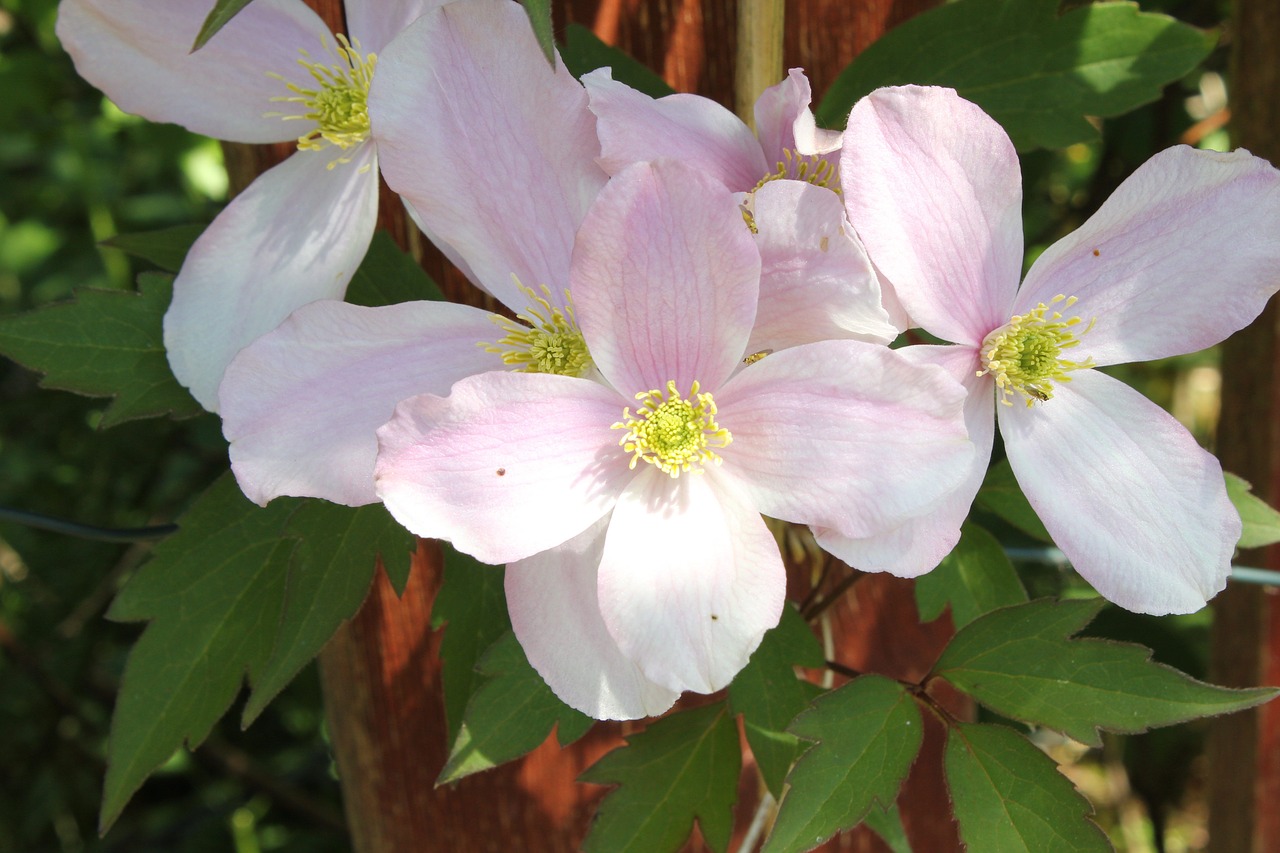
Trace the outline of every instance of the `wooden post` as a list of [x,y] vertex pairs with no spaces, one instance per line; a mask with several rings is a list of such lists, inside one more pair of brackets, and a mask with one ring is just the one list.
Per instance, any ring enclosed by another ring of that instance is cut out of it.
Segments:
[[[1210,840],[1214,853],[1263,853],[1280,849],[1280,816],[1275,807],[1280,791],[1280,707],[1272,704],[1212,721],[1208,750]],[[1225,468],[1253,482],[1255,493],[1274,505],[1280,496],[1280,353],[1277,349],[1280,315],[1273,301],[1253,325],[1232,337],[1222,348],[1223,394],[1219,435],[1220,453]],[[1232,24],[1231,143],[1280,164],[1280,105],[1275,97],[1280,88],[1280,23],[1272,0],[1236,0]],[[1232,687],[1280,683],[1280,599],[1259,587],[1233,584],[1215,600],[1210,679]],[[1250,565],[1280,569],[1280,549],[1272,548],[1243,553],[1241,560]]]

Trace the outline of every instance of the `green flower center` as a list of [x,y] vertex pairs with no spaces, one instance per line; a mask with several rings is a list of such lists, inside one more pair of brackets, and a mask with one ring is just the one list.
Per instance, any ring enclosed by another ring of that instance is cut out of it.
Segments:
[[642,404],[633,415],[629,407],[624,408],[623,421],[613,424],[611,428],[628,430],[619,443],[626,452],[633,454],[630,463],[631,470],[642,460],[654,465],[674,479],[682,472],[699,471],[705,463],[720,464],[721,459],[714,449],[727,447],[732,439],[730,433],[717,424],[715,403],[710,393],[699,393],[699,383],[695,380],[687,397],[680,394],[672,379],[667,382],[665,391],[656,389],[637,394],[635,399]]
[[1063,358],[1061,353],[1078,345],[1080,336],[1088,332],[1097,320],[1092,318],[1082,330],[1075,328],[1083,322],[1080,317],[1066,318],[1051,307],[1062,303],[1063,308],[1071,308],[1078,299],[1058,294],[1047,305],[1043,303],[1025,314],[1013,316],[1007,324],[987,334],[980,348],[982,367],[976,375],[992,375],[1000,392],[1002,405],[1012,405],[1010,397],[1015,394],[1021,396],[1030,408],[1036,400],[1043,402],[1052,398],[1054,384],[1071,381],[1069,372],[1094,367],[1092,358],[1079,362]]
[[571,300],[567,291],[564,310],[554,306],[549,302],[550,291],[544,284],[541,295],[517,282],[518,287],[531,299],[531,307],[524,313],[516,315],[519,322],[495,315],[493,319],[507,334],[493,344],[483,342],[479,344],[488,352],[500,354],[504,363],[513,367],[519,372],[542,373],[582,377],[594,366],[588,350],[574,317]]
[[786,179],[802,181],[831,190],[837,194],[841,194],[838,168],[820,155],[803,155],[790,149],[783,149],[783,160],[777,161],[774,171],[766,174],[748,193],[747,200],[742,207],[744,220],[753,233],[758,233],[753,210],[754,193],[771,181]]
[[[307,51],[301,50],[302,57],[297,61],[308,71],[315,82],[315,88],[305,88],[285,80],[286,87],[295,94],[273,98],[273,101],[301,104],[306,110],[305,115],[269,113],[285,120],[307,120],[315,123],[315,127],[298,138],[298,149],[319,151],[331,145],[345,150],[368,140],[370,129],[367,104],[368,93],[377,59],[375,54],[361,54],[358,41],[354,44],[343,35],[337,35],[337,48],[325,47],[339,59],[338,64],[326,65],[312,61]],[[349,158],[340,158],[329,164],[329,169],[340,163],[348,162]],[[283,81],[281,75],[272,75]]]

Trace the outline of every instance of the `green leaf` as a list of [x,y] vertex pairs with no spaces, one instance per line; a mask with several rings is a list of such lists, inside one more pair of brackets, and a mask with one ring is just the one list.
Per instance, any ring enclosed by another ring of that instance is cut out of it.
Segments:
[[737,729],[723,702],[669,715],[628,738],[628,746],[611,751],[582,775],[580,781],[601,784],[615,783],[620,786],[602,801],[583,847],[585,853],[657,853],[680,850],[697,819],[707,846],[724,852],[730,841],[741,760]]
[[591,718],[569,707],[559,700],[529,663],[513,632],[507,632],[487,651],[478,668],[485,681],[472,695],[448,760],[436,784],[453,782],[466,776],[507,762],[525,754],[542,744],[554,726],[561,746],[568,745],[584,735],[594,722]]
[[745,668],[737,675],[729,687],[728,698],[732,712],[742,715],[746,736],[766,784],[775,797],[780,799],[786,774],[796,759],[807,746],[786,730],[792,721],[822,689],[797,677],[794,667],[822,667],[825,661],[820,644],[804,620],[792,606],[784,607],[779,625],[767,632]]
[[863,824],[877,834],[892,853],[913,853],[896,803],[885,810],[876,807],[869,810]]
[[503,568],[485,565],[443,544],[444,551],[444,581],[433,606],[430,625],[435,630],[446,627],[440,649],[445,710],[450,743],[456,743],[467,706],[480,681],[476,668],[481,657],[510,627],[505,600]]
[[411,256],[400,250],[387,231],[376,231],[365,256],[348,286],[345,301],[356,305],[377,307],[421,300],[442,301],[444,297],[436,284]]
[[207,227],[201,224],[187,224],[151,231],[117,235],[102,241],[101,245],[120,250],[132,255],[146,259],[162,269],[172,273],[179,271],[191,246]]
[[962,0],[939,6],[892,29],[841,72],[818,108],[818,121],[826,126],[843,127],[853,104],[879,86],[909,84],[950,86],[978,105],[1002,125],[1020,151],[1040,147],[1056,148],[1097,138],[1097,131],[1084,116],[1114,117],[1158,98],[1162,87],[1184,76],[1208,55],[1217,37],[1163,15],[1140,12],[1136,4],[1115,2],[1086,4],[1058,17],[1059,0]]
[[318,501],[308,501],[289,519],[286,534],[301,540],[289,574],[283,611],[273,652],[262,672],[253,682],[253,690],[243,713],[243,725],[250,725],[267,705],[323,647],[342,623],[354,616],[368,594],[379,556],[387,567],[396,566],[399,573],[405,573],[415,541],[380,504],[354,508]]
[[674,90],[659,76],[637,60],[615,47],[605,44],[590,29],[578,24],[569,24],[565,32],[565,45],[561,55],[566,66],[575,77],[580,78],[587,73],[601,67],[612,68],[612,78],[655,98],[673,94]]
[[999,542],[989,532],[973,524],[965,524],[958,544],[935,570],[915,580],[915,593],[921,621],[932,621],[941,615],[946,606],[950,605],[954,624],[959,629],[981,615],[997,608],[1026,602],[1027,595],[1017,574]]
[[1263,547],[1280,541],[1280,514],[1263,500],[1252,494],[1252,487],[1250,483],[1231,473],[1225,472],[1228,496],[1239,513],[1243,524],[1242,534],[1237,547],[1244,549]]
[[998,610],[979,618],[957,633],[935,666],[934,673],[1001,715],[1054,729],[1090,746],[1101,746],[1098,728],[1129,734],[1205,716],[1210,716],[1252,707],[1280,694],[1280,690],[1269,688],[1234,690],[1204,683],[1151,660],[1149,648],[1098,639],[1069,639],[1092,619],[1104,603],[1101,599],[1060,601],[1043,599]]
[[552,13],[550,0],[519,0],[526,12],[536,39],[553,68],[555,67],[555,43],[552,30]]
[[297,541],[282,536],[282,529],[300,502],[284,498],[262,509],[245,500],[229,472],[217,481],[179,520],[179,532],[157,545],[152,558],[118,595],[107,616],[118,621],[152,620],[129,655],[111,725],[106,780],[100,820],[103,831],[111,825],[146,777],[185,743],[195,748],[235,699],[246,673],[255,680],[270,656],[283,603],[290,556]]
[[1001,518],[1028,535],[1049,543],[1052,539],[1022,491],[1006,458],[990,468],[976,498],[977,505]]
[[192,417],[203,410],[171,374],[163,345],[162,320],[171,299],[172,279],[156,272],[139,275],[139,292],[80,289],[73,300],[0,320],[0,352],[44,375],[42,386],[91,396],[115,398],[103,414],[101,426],[109,427],[128,420],[171,414],[176,417]]
[[191,47],[193,53],[201,48],[235,16],[249,4],[252,0],[216,0],[215,5],[205,20]]
[[841,831],[860,823],[873,808],[890,808],[922,742],[922,720],[916,702],[901,684],[881,676],[866,675],[818,698],[793,724],[790,731],[818,743],[806,752],[787,778],[788,790],[782,801],[772,833],[764,846],[765,853],[809,850]]
[[1091,805],[1058,770],[1053,760],[1012,729],[1001,725],[960,723],[949,730],[944,760],[946,777],[961,838],[968,850],[986,853],[1040,853],[1058,851],[1111,853],[1113,849],[1104,832],[1088,818],[1092,813]]

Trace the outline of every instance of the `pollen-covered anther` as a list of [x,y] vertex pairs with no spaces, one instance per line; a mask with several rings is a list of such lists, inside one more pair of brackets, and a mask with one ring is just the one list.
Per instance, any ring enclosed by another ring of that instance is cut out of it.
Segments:
[[623,421],[613,424],[611,428],[627,430],[619,443],[626,452],[633,454],[629,465],[633,470],[641,459],[655,466],[675,479],[683,472],[700,471],[705,464],[720,464],[722,458],[714,451],[728,446],[732,439],[731,434],[716,423],[716,407],[711,393],[700,393],[698,381],[694,381],[687,396],[682,396],[672,380],[667,382],[665,391],[656,389],[637,394],[636,398],[641,404],[633,415],[629,407],[624,408]]
[[1072,361],[1062,357],[1062,353],[1078,345],[1079,337],[1093,328],[1097,318],[1090,319],[1083,328],[1078,328],[1084,321],[1079,317],[1066,317],[1052,306],[1072,307],[1078,299],[1058,294],[1048,304],[1040,303],[1028,313],[1013,316],[1007,324],[987,334],[980,348],[982,369],[977,372],[978,376],[992,374],[1001,396],[1000,403],[1012,406],[1010,398],[1015,394],[1021,396],[1030,408],[1037,400],[1043,402],[1052,398],[1055,383],[1070,382],[1070,372],[1095,366],[1091,357],[1082,361]]
[[783,159],[776,162],[774,171],[765,175],[752,190],[753,194],[767,183],[776,180],[795,180],[805,182],[831,190],[841,195],[838,167],[820,155],[804,155],[789,149],[783,149]]
[[569,292],[565,291],[565,307],[561,309],[550,302],[551,291],[545,285],[541,286],[542,295],[516,281],[517,287],[529,297],[531,307],[517,316],[517,321],[495,315],[493,319],[507,334],[494,343],[480,342],[485,351],[501,355],[503,362],[521,372],[554,374],[581,377],[589,371],[593,364],[585,342],[576,324]]
[[[367,102],[369,88],[377,61],[376,54],[362,54],[358,42],[353,43],[339,33],[336,47],[325,44],[326,49],[337,56],[338,64],[328,65],[312,61],[307,51],[301,50],[302,57],[297,61],[308,71],[315,82],[315,88],[304,88],[276,74],[271,75],[285,82],[292,95],[274,97],[271,101],[301,104],[308,111],[303,114],[267,113],[285,120],[307,120],[315,123],[315,128],[299,137],[297,143],[300,150],[319,151],[331,145],[346,150],[368,140],[370,129]],[[329,168],[349,161],[350,157],[340,157],[329,164]]]

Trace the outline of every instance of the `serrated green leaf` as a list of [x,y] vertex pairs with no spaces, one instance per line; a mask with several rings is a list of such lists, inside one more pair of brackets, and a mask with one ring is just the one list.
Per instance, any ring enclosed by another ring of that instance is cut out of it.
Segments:
[[1058,770],[1053,761],[1021,735],[1004,725],[955,724],[949,731],[945,755],[945,773],[961,838],[968,850],[984,853],[1041,853],[1059,851],[1110,853],[1113,849],[1104,832],[1089,819],[1093,807]]
[[552,30],[552,14],[550,0],[519,0],[529,19],[535,37],[544,54],[554,69],[555,66],[555,43]]
[[1252,494],[1252,484],[1229,472],[1225,472],[1228,496],[1241,516],[1243,527],[1238,547],[1242,549],[1256,548],[1280,542],[1280,514],[1263,500]]
[[356,508],[309,500],[291,516],[285,533],[300,540],[289,574],[283,611],[272,656],[253,683],[253,690],[242,716],[244,727],[252,723],[266,706],[323,647],[342,623],[354,616],[368,594],[379,556],[385,565],[406,572],[415,539],[397,523],[380,503]]
[[191,53],[199,50],[237,14],[249,4],[252,0],[216,0],[215,5],[205,20],[191,47]]
[[1060,601],[1045,599],[998,610],[979,618],[957,633],[935,666],[934,672],[990,709],[1008,717],[1051,728],[1088,745],[1101,746],[1098,728],[1129,734],[1205,716],[1210,716],[1252,707],[1280,694],[1280,690],[1269,688],[1234,690],[1203,683],[1150,659],[1149,648],[1098,639],[1070,639],[1097,614],[1103,603],[1100,599]]
[[691,832],[695,818],[709,847],[724,852],[730,840],[741,758],[736,727],[723,702],[666,716],[628,739],[627,746],[611,751],[582,775],[579,781],[620,786],[603,799],[582,849],[588,853],[661,853],[679,850]]
[[890,807],[919,750],[923,734],[919,708],[901,684],[881,676],[865,675],[819,698],[793,723],[790,731],[818,743],[804,753],[787,778],[788,787],[764,853],[810,850],[836,833],[860,823],[872,809]]
[[1002,125],[1020,151],[1040,147],[1057,148],[1096,138],[1097,132],[1085,116],[1114,117],[1158,98],[1162,87],[1184,76],[1208,55],[1217,38],[1164,15],[1140,12],[1135,3],[1089,3],[1058,17],[1059,0],[960,0],[923,13],[886,33],[839,74],[817,111],[820,124],[842,128],[855,102],[879,86],[910,84],[950,86],[978,105]]
[[655,98],[673,94],[674,90],[659,76],[637,60],[615,47],[605,44],[590,29],[578,24],[569,24],[565,32],[565,46],[561,53],[562,60],[573,75],[578,78],[593,70],[603,67],[612,68],[612,78]]
[[436,630],[445,627],[440,649],[445,710],[450,743],[456,743],[466,708],[480,681],[476,668],[482,656],[510,627],[505,600],[503,568],[484,565],[444,544],[444,581],[433,606],[430,626]]
[[990,468],[976,498],[977,505],[989,511],[1031,536],[1046,542],[1052,542],[1051,537],[1023,493],[1006,458]]
[[100,421],[104,428],[129,420],[171,414],[175,417],[191,417],[203,409],[172,376],[163,345],[162,319],[171,299],[172,279],[165,274],[145,273],[139,276],[139,292],[79,289],[75,299],[0,320],[0,353],[44,375],[41,386],[96,397],[115,397]]
[[448,760],[436,783],[448,783],[517,758],[538,747],[555,726],[559,743],[564,746],[580,738],[594,722],[591,718],[569,707],[559,700],[529,663],[513,632],[506,632],[485,654],[478,668],[485,680],[472,695]]
[[1027,595],[1017,574],[999,542],[989,532],[973,524],[965,524],[959,543],[935,570],[918,578],[915,583],[915,593],[921,621],[931,621],[939,617],[947,606],[951,607],[954,626],[959,629],[981,615],[997,608],[1026,602]]
[[886,810],[878,808],[871,808],[864,819],[863,824],[877,835],[893,853],[913,853],[898,807],[895,803]]
[[345,301],[355,305],[377,307],[421,300],[442,301],[444,297],[437,285],[410,255],[400,250],[389,234],[382,230],[376,231],[365,256],[348,286]]
[[229,473],[221,477],[179,520],[179,531],[156,547],[153,557],[119,594],[107,615],[117,621],[152,620],[129,655],[111,725],[106,779],[100,821],[105,832],[146,777],[185,743],[195,748],[234,701],[245,675],[256,679],[270,655],[280,616],[290,558],[297,541],[281,536],[286,523],[300,503],[286,498],[261,509],[245,499]]
[[172,273],[179,271],[191,246],[207,227],[199,224],[187,224],[151,231],[117,235],[102,241],[101,245],[117,249],[152,262],[162,269]]
[[786,730],[792,721],[822,689],[798,678],[794,670],[796,666],[816,668],[825,665],[820,643],[794,607],[784,607],[779,625],[768,632],[744,669],[738,673],[728,690],[728,698],[732,712],[742,715],[747,739],[766,784],[776,798],[781,798],[784,780],[792,764],[807,745]]

